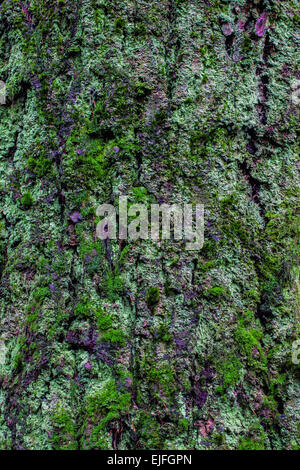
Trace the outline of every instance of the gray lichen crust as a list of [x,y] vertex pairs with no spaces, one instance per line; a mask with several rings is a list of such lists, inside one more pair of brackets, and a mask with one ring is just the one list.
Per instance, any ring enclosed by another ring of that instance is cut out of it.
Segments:
[[[0,104],[0,386],[0,448],[10,449],[299,449],[299,365],[292,360],[292,344],[299,339],[299,144],[296,137],[299,130],[299,1],[211,0],[109,0],[3,0],[0,6],[0,79],[5,85],[5,103]],[[100,203],[116,204],[120,195],[128,195],[130,203],[176,203],[200,201],[205,205],[205,243],[201,251],[186,251],[184,241],[114,240],[104,243],[96,237],[96,209]]]

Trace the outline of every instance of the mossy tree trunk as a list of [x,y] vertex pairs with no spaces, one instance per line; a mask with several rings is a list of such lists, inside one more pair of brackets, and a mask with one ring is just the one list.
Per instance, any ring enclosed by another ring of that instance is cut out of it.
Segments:
[[[45,0],[3,1],[0,6],[1,30],[0,79],[6,83],[6,104],[0,106],[0,224],[1,248],[0,401],[0,440],[2,449],[239,449],[290,449],[299,446],[297,419],[299,394],[299,366],[292,363],[292,344],[298,337],[297,203],[299,199],[299,186],[297,134],[299,114],[297,95],[297,25],[300,7],[297,1],[164,0],[160,1]],[[205,244],[200,251],[186,251],[184,241],[111,241],[104,243],[96,237],[96,208],[102,203],[118,204],[119,195],[128,195],[130,203],[165,203],[202,202],[205,206]]]

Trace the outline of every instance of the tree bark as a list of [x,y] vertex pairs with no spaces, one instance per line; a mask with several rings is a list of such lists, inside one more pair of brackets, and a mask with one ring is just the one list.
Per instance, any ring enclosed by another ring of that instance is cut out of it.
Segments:
[[[297,141],[299,113],[298,35],[299,7],[295,1],[164,0],[160,1],[45,0],[1,1],[0,79],[6,84],[6,103],[0,106],[0,257],[1,273],[0,355],[0,448],[6,449],[299,449],[299,364],[292,348],[299,336],[299,267],[298,263],[299,201],[299,147]],[[184,240],[100,240],[96,235],[96,209],[103,202],[117,207],[122,194],[132,203],[202,203],[205,207],[205,243],[200,251],[188,251]]]

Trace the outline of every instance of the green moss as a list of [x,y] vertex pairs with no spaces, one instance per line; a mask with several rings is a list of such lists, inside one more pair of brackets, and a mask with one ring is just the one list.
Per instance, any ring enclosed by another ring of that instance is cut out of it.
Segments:
[[61,407],[51,416],[51,420],[53,428],[52,442],[55,450],[77,450],[78,446],[76,439],[76,431],[75,424],[73,420],[70,415],[70,413]]
[[[222,230],[228,237],[235,238],[236,238],[237,235],[241,241],[245,242],[249,241],[250,237],[249,235],[249,231],[242,221],[240,220],[231,220],[230,224],[227,223],[221,226]],[[239,217],[238,213],[235,217]]]
[[[175,389],[175,385],[174,381],[175,377],[175,373],[174,369],[172,369],[170,365],[166,364],[158,365],[153,362],[153,360],[149,360],[141,362],[141,369],[143,374],[146,378],[146,380],[155,385],[157,391],[162,388],[165,394],[170,397],[174,393]],[[155,396],[159,397],[159,393]]]
[[118,31],[122,30],[125,26],[125,22],[124,18],[116,18],[115,23],[114,21],[114,25],[117,32]]
[[176,266],[179,260],[179,256],[177,255],[175,255],[172,259],[171,257],[170,263],[170,267]]
[[223,382],[222,386],[219,386],[215,388],[216,393],[225,393],[228,388],[237,385],[240,379],[240,372],[242,368],[242,363],[237,357],[232,354],[232,355],[227,356],[225,361],[221,363],[219,367],[219,371],[223,378]]
[[142,410],[137,413],[135,421],[135,427],[139,430],[140,440],[142,445],[144,449],[150,450],[157,449],[163,449],[163,439],[159,424],[156,418],[149,411]]
[[183,418],[178,421],[178,428],[180,432],[187,432],[189,427],[189,422],[187,418]]
[[37,325],[36,323],[39,316],[39,313],[40,311],[35,304],[31,304],[30,308],[28,308],[27,322],[33,331],[37,329]]
[[99,330],[105,330],[109,329],[112,325],[112,320],[109,314],[104,313],[102,309],[97,309],[95,313],[97,324]]
[[38,156],[40,157],[34,157],[32,156],[28,158],[27,163],[27,168],[34,172],[38,177],[44,177],[49,171],[51,167],[51,160],[45,156],[43,155]]
[[207,288],[203,293],[203,295],[208,298],[220,297],[224,297],[227,293],[227,291],[226,289],[222,287],[216,286],[217,287]]
[[117,269],[116,269],[112,271],[107,269],[106,276],[104,287],[105,292],[108,298],[113,301],[117,299],[122,291],[123,289],[124,284],[123,280],[119,274]]
[[101,255],[103,253],[102,240],[93,241],[85,240],[87,239],[82,239],[80,243],[80,249],[79,247],[80,257],[83,259],[86,255],[90,255],[93,250],[96,250],[97,255]]
[[265,448],[264,442],[249,438],[243,438],[245,439],[240,439],[238,450],[264,450]]
[[155,337],[158,339],[156,340],[167,343],[171,342],[173,338],[173,335],[170,333],[169,328],[166,324],[162,323],[161,323],[155,333]]
[[278,410],[278,405],[276,400],[275,399],[272,395],[267,395],[269,396],[265,396],[262,403],[262,407],[266,408],[272,412],[275,412],[275,414]]
[[164,285],[164,287],[165,293],[167,297],[176,296],[174,295],[178,294],[178,290],[171,285],[170,282],[167,281]]
[[224,444],[225,442],[225,435],[221,433],[214,433],[212,437],[214,442],[215,442],[216,446],[218,447]]
[[80,301],[78,302],[74,308],[74,314],[76,317],[80,317],[84,318],[93,316],[94,309],[92,305],[89,301],[87,297],[85,297]]
[[150,287],[147,292],[146,297],[146,302],[150,308],[151,307],[152,307],[158,303],[160,298],[159,289],[160,288],[154,287]]
[[129,413],[130,393],[126,392],[122,393],[117,390],[114,380],[109,380],[100,391],[93,395],[88,397],[88,403],[86,409],[87,416],[91,419],[92,424],[97,425],[96,429],[98,432],[104,429],[109,422],[120,418],[120,416]]
[[119,343],[117,344],[124,345],[125,343],[125,335],[123,331],[119,329],[115,329],[109,328],[103,335],[103,340],[114,344]]
[[43,304],[44,299],[50,295],[50,291],[49,287],[40,287],[42,288],[38,288],[34,293],[33,296],[36,301],[41,304],[42,302]]
[[133,34],[137,37],[142,37],[146,35],[147,33],[147,29],[146,25],[142,22],[135,22],[134,25],[135,26],[134,29]]
[[23,368],[25,365],[25,354],[28,350],[28,348],[26,344],[26,338],[22,336],[21,336],[17,338],[17,340],[16,344],[12,351],[11,357],[12,361],[12,367],[15,372],[20,372]]
[[[247,357],[249,365],[253,366],[258,370],[267,371],[267,361],[261,346],[260,341],[263,335],[259,329],[251,328],[247,329],[242,326],[238,326],[235,332],[235,339],[238,347],[242,354],[243,354]],[[253,359],[254,348],[256,348],[260,356],[260,360]]]
[[278,277],[281,267],[282,262],[278,254],[274,255],[265,253],[264,260],[258,267],[260,276],[260,288],[263,293],[271,294],[275,288],[278,284]]
[[297,442],[293,441],[291,443],[291,450],[295,450],[298,451],[300,450],[300,446]]
[[264,450],[265,448],[265,444],[266,436],[261,426],[257,424],[258,425],[253,425],[249,430],[249,436],[240,439],[239,444],[238,450]]
[[83,125],[75,129],[69,137],[66,144],[67,155],[62,161],[64,176],[64,180],[70,188],[79,187],[90,190],[96,187],[108,177],[109,167],[109,157],[112,145],[104,143],[99,136],[99,126],[97,122],[91,123],[89,130]]
[[146,202],[149,197],[149,195],[147,189],[144,187],[134,187],[132,189],[134,196],[134,203],[142,203]]
[[126,259],[127,256],[130,251],[131,248],[130,245],[126,245],[122,251],[121,252],[120,257],[118,263],[119,268],[121,266],[125,263]]
[[33,204],[33,199],[32,195],[28,192],[26,193],[25,193],[21,199],[21,203],[22,205],[25,209],[29,209]]
[[202,263],[198,263],[197,267],[199,271],[206,272],[216,267],[216,261],[212,260],[210,261],[206,261],[203,265]]
[[135,91],[137,95],[137,96],[142,97],[149,96],[147,95],[151,94],[152,88],[149,84],[139,81],[135,84]]

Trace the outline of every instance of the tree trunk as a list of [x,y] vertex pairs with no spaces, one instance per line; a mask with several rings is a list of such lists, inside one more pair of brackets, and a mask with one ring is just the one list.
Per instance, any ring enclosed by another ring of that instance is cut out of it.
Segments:
[[[297,136],[299,113],[297,62],[299,7],[298,1],[164,0],[160,1],[48,0],[1,1],[1,33],[0,78],[6,85],[6,100],[0,107],[0,263],[1,267],[0,362],[0,446],[7,449],[299,449],[299,368],[297,352],[299,333],[299,267],[297,262],[299,185]],[[96,236],[97,206],[106,203],[118,208],[119,196],[128,196],[128,204],[205,204],[205,245],[199,250],[186,250],[186,240],[102,240]]]

